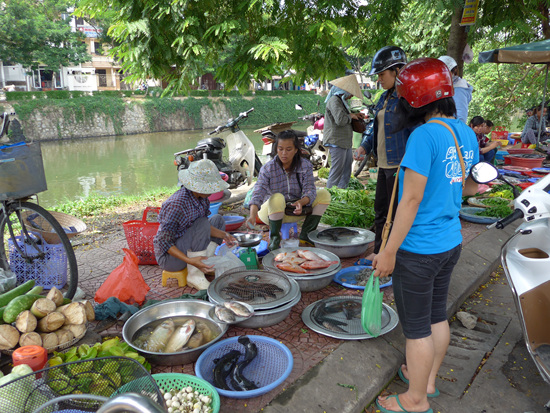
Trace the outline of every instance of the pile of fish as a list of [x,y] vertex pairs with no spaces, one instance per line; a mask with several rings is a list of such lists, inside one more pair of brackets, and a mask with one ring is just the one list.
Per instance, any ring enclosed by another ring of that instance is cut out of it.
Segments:
[[215,314],[217,318],[221,321],[225,323],[232,323],[236,321],[237,317],[242,318],[248,318],[252,316],[253,312],[248,308],[242,304],[234,301],[227,301],[220,305],[215,305]]
[[309,250],[297,249],[299,250],[288,252],[281,252],[275,256],[274,261],[277,262],[276,267],[284,271],[295,273],[306,274],[310,273],[310,270],[316,270],[326,268],[334,264],[338,264],[338,261],[329,261],[322,258],[320,256]]
[[[248,366],[257,355],[258,351],[256,344],[251,341],[247,336],[240,336],[237,341],[244,346],[245,350],[244,359],[240,360],[242,353],[237,350],[231,350],[220,358],[214,360],[213,382],[216,387],[224,390],[245,391],[257,389],[258,385],[252,381],[246,378],[243,374],[244,369]],[[231,387],[226,383],[229,376]]]
[[338,227],[334,228],[330,228],[322,231],[318,233],[317,238],[323,238],[328,239],[333,241],[337,241],[344,237],[349,237],[359,235],[359,231],[343,227]]
[[257,282],[251,282],[241,279],[237,281],[229,283],[220,290],[232,298],[240,301],[247,302],[253,301],[260,298],[264,299],[271,298],[277,298],[277,294],[284,292],[284,290],[276,285],[271,283]]
[[361,302],[353,300],[342,300],[331,303],[327,303],[322,301],[316,306],[312,312],[312,314],[316,321],[328,330],[335,332],[345,333],[349,332],[341,328],[348,326],[348,323],[333,318],[339,313],[343,313],[344,318],[347,320],[351,320],[355,318],[361,318],[361,312],[362,306]]
[[193,349],[209,342],[215,338],[216,334],[202,321],[196,321],[193,319],[189,319],[178,325],[171,318],[167,318],[150,332],[146,332],[133,340],[133,344],[149,352],[164,353],[172,353],[181,351],[187,349]]

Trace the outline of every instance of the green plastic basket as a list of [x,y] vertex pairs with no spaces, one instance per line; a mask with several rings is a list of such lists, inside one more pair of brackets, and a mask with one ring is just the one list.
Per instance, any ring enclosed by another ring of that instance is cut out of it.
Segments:
[[159,388],[167,392],[172,389],[176,389],[180,390],[181,388],[190,386],[196,391],[202,394],[207,395],[212,398],[211,406],[213,410],[213,413],[219,413],[221,401],[217,390],[208,382],[200,378],[191,375],[180,373],[160,373],[151,375],[155,380]]

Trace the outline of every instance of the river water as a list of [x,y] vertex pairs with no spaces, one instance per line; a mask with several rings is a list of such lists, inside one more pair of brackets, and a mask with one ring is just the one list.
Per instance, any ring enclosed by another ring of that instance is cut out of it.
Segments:
[[[151,133],[145,134],[42,142],[42,152],[48,190],[39,194],[40,204],[48,208],[63,202],[77,200],[94,193],[106,196],[119,194],[128,195],[135,195],[161,187],[172,186],[177,183],[177,172],[173,161],[175,152],[194,147],[198,141],[206,137],[208,130],[186,131]],[[263,143],[260,134],[252,131],[259,127],[250,127],[242,129],[255,146],[257,154],[261,155]],[[305,130],[308,124],[295,124],[296,129]],[[225,132],[218,136],[226,137],[230,132]]]

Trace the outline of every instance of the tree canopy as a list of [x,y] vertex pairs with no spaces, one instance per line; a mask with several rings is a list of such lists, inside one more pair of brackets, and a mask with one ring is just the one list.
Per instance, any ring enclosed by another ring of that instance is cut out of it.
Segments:
[[4,0],[0,7],[0,61],[21,64],[25,67],[35,68],[42,64],[47,69],[58,71],[60,67],[82,63],[89,60],[85,45],[79,32],[72,32],[68,21],[62,18],[67,12],[68,8],[73,2],[66,0],[44,0],[40,1],[28,0]]

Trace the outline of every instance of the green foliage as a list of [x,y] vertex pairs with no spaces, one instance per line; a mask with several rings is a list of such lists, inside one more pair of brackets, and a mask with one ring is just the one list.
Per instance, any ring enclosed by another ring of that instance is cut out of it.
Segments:
[[47,91],[43,92],[45,97],[49,99],[69,99],[71,96],[71,92],[67,90],[53,90],[51,91]]
[[0,60],[6,62],[12,62],[21,64],[25,67],[37,68],[40,64],[48,70],[58,71],[60,66],[76,65],[89,60],[82,33],[72,31],[70,25],[70,19],[60,19],[62,13],[66,13],[69,6],[74,6],[74,2],[67,0],[45,0],[38,2],[31,0],[8,0],[2,4],[0,15]]
[[195,99],[191,97],[186,99],[155,98],[147,99],[143,104],[146,109],[145,111],[148,123],[151,130],[157,130],[156,121],[160,119],[165,118],[175,113],[181,112],[182,116],[187,115],[194,123],[196,129],[202,129],[202,122],[201,111],[204,105],[213,109],[211,102],[208,98]]
[[33,92],[13,91],[15,92],[6,92],[6,100],[9,101],[29,100],[34,99],[34,97],[35,93]]
[[375,191],[362,190],[342,189],[335,187],[327,189],[331,195],[331,202],[322,217],[321,222],[327,225],[334,226],[349,226],[363,228],[370,228],[374,221],[374,203]]

